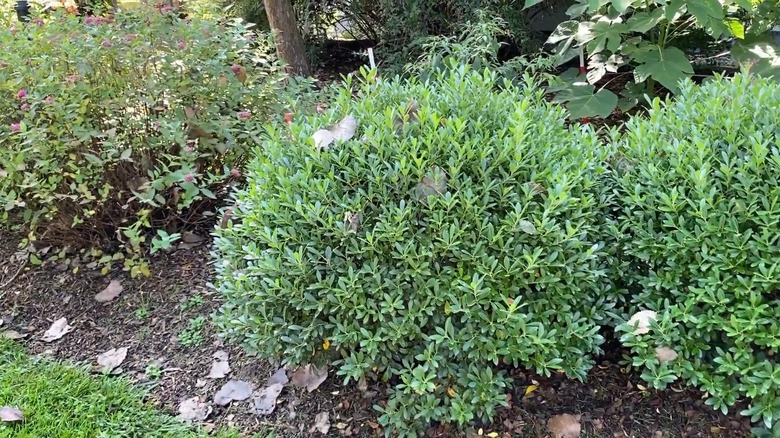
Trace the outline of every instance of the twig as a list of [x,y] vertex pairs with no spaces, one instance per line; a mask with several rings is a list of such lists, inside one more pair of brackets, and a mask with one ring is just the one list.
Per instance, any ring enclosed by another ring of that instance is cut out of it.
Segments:
[[4,289],[13,283],[14,280],[18,277],[25,267],[27,262],[25,259],[25,262],[21,263],[18,270],[16,272],[10,279],[1,285],[0,286],[0,290]]

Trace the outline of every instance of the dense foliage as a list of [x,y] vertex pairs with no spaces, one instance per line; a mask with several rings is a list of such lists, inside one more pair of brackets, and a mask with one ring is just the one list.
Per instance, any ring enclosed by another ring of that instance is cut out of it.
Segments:
[[622,155],[618,185],[622,207],[620,218],[626,256],[630,258],[638,288],[632,299],[638,308],[657,312],[648,334],[625,325],[622,340],[633,351],[633,365],[643,369],[643,378],[658,388],[680,379],[704,390],[708,396],[707,404],[724,411],[746,396],[751,406],[743,413],[770,426],[780,421],[780,364],[777,359],[780,342],[775,324],[778,317],[780,280],[778,269],[780,233],[777,226],[780,221],[780,133],[778,129],[780,86],[765,79],[739,75],[733,81],[721,79],[699,87],[690,82],[683,83],[677,100],[662,103],[656,99],[648,117],[631,120],[619,146]]
[[[587,59],[588,73],[582,77],[572,74],[565,78],[566,86],[556,89],[559,101],[566,104],[574,117],[593,116],[608,117],[618,104],[624,111],[642,100],[643,93],[653,94],[658,83],[674,94],[678,92],[679,82],[694,75],[694,67],[680,45],[697,33],[708,36],[707,40],[699,40],[698,50],[708,50],[708,45],[733,40],[735,57],[739,62],[752,64],[752,71],[780,79],[780,55],[767,31],[780,22],[780,11],[775,0],[666,0],[649,2],[641,0],[578,0],[566,11],[571,19],[560,24],[547,43],[555,44],[561,62],[566,62],[583,51]],[[608,73],[618,73],[622,68],[623,74],[631,74],[627,85],[620,93],[620,97],[608,89],[594,86]],[[526,0],[526,7],[537,4],[542,0]]]
[[[5,224],[23,225],[33,239],[78,246],[106,238],[122,242],[126,254],[138,254],[151,229],[160,230],[153,244],[166,247],[173,239],[167,234],[206,219],[202,212],[215,210],[218,189],[237,177],[246,149],[259,140],[258,124],[248,123],[254,118],[265,119],[274,109],[280,76],[274,57],[269,54],[267,41],[256,40],[242,24],[221,25],[195,18],[183,22],[169,9],[142,8],[135,12],[120,12],[111,17],[58,15],[35,17],[27,26],[15,22],[0,29],[0,138],[0,216]],[[133,274],[146,271],[145,265],[125,262]]]
[[[428,82],[396,79],[378,84],[369,73],[354,100],[349,82],[325,115],[270,128],[270,137],[247,170],[248,185],[237,193],[232,226],[216,231],[217,286],[227,301],[218,320],[224,330],[251,350],[289,363],[330,362],[347,381],[377,375],[395,385],[380,421],[402,435],[421,431],[433,420],[465,423],[476,418],[490,418],[496,407],[502,405],[510,378],[496,366],[502,363],[532,368],[545,375],[556,369],[582,380],[601,347],[600,327],[616,317],[610,312],[618,299],[605,275],[606,199],[604,159],[608,153],[592,129],[567,130],[563,110],[545,102],[537,86],[515,87],[508,83],[496,92],[496,74],[459,67]],[[350,114],[360,121],[356,138],[324,149],[314,148],[313,132]]]

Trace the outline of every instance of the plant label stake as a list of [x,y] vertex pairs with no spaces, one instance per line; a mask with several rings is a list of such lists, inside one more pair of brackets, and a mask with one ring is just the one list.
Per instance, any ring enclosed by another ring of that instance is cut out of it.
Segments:
[[[587,74],[587,68],[585,62],[584,51],[584,47],[580,46],[579,61],[579,73],[585,75]],[[584,117],[580,120],[585,124],[589,123],[589,119],[588,117]]]

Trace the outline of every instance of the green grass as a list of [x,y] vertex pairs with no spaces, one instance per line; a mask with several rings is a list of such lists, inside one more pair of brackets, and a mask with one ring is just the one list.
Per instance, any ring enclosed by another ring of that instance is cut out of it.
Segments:
[[[30,357],[19,347],[7,341],[0,340],[0,406],[15,406],[22,410],[26,420],[22,423],[14,425],[0,423],[0,438],[40,438],[49,437],[72,438],[114,438],[133,437],[156,438],[204,438],[208,436],[185,425],[173,417],[162,413],[145,404],[143,392],[126,379],[92,374],[85,367],[43,358]],[[223,431],[215,436],[222,438],[241,438],[236,431]]]

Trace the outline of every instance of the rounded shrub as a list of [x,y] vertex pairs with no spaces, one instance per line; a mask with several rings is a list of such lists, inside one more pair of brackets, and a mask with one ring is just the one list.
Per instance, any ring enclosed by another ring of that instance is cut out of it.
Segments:
[[[247,171],[248,186],[237,192],[231,225],[216,232],[216,284],[227,301],[217,319],[225,334],[242,341],[250,350],[296,365],[307,362],[333,365],[346,382],[374,376],[394,384],[388,401],[379,406],[382,424],[403,436],[415,436],[432,421],[464,423],[476,418],[489,419],[497,406],[505,404],[506,366],[524,366],[548,375],[556,369],[576,378],[584,378],[603,342],[599,326],[610,323],[617,295],[605,275],[605,210],[609,201],[604,161],[609,154],[592,129],[567,130],[564,110],[544,102],[542,90],[530,84],[520,89],[508,83],[496,90],[497,76],[460,66],[425,82],[396,79],[379,83],[369,71],[354,98],[351,77],[324,115],[298,119],[288,126],[269,126],[270,141],[265,142]],[[349,115],[358,122],[354,138],[317,148],[311,135],[334,124],[337,137],[350,132]]]
[[[173,11],[140,6],[135,12],[121,11],[110,17],[93,16],[81,17],[60,13],[0,27],[0,158],[0,218],[5,225],[21,225],[33,238],[56,244],[77,246],[117,238],[130,253],[137,253],[142,243],[153,236],[148,231],[158,229],[164,232],[153,239],[158,246],[171,239],[164,230],[173,231],[203,220],[202,211],[215,209],[218,191],[234,178],[246,152],[262,134],[251,120],[279,111],[277,103],[281,72],[266,41],[255,41],[244,24],[219,24],[201,19],[179,20]],[[144,270],[141,264],[130,267],[133,274]]]
[[[699,87],[688,81],[675,101],[654,101],[648,117],[633,119],[627,126],[627,133],[618,142],[621,164],[617,181],[620,195],[623,251],[630,259],[637,291],[633,296],[635,310],[643,311],[639,317],[621,326],[623,343],[633,351],[633,365],[643,369],[643,378],[660,389],[680,378],[706,392],[707,403],[724,412],[738,400],[747,397],[751,406],[743,413],[770,426],[780,418],[780,366],[777,359],[780,337],[776,324],[780,305],[780,142],[780,84],[740,74],[732,80],[720,79]],[[643,319],[640,329],[633,322]]]

